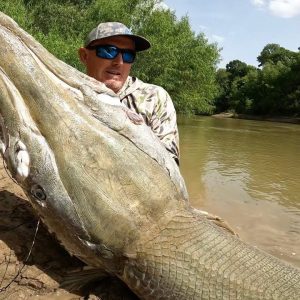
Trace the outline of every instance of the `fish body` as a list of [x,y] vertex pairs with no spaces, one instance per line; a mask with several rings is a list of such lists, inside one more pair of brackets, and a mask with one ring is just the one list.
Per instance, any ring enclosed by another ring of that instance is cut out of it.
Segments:
[[49,229],[69,252],[95,268],[100,268],[124,281],[136,295],[143,299],[300,299],[300,271],[261,251],[254,248],[214,225],[190,206],[184,182],[176,164],[162,144],[146,125],[133,122],[126,108],[121,105],[111,105],[110,101],[117,104],[116,95],[102,84],[59,61],[7,16],[0,12],[0,120],[2,128],[2,155],[11,173],[26,193],[33,206]]

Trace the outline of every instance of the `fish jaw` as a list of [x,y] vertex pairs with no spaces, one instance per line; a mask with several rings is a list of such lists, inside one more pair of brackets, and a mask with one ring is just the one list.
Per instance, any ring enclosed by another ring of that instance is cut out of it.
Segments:
[[67,249],[70,254],[74,255],[88,263],[103,267],[103,259],[97,258],[96,249],[92,245],[93,241],[84,226],[81,219],[60,178],[54,154],[45,138],[41,133],[33,120],[22,96],[13,83],[4,72],[0,68],[0,126],[1,154],[12,177],[21,187],[29,199],[35,210],[48,228],[50,232],[55,234],[61,244]]

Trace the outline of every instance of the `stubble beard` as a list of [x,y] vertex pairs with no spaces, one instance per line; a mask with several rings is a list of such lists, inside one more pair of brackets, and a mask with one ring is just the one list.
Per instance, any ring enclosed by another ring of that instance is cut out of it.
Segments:
[[112,80],[110,81],[108,81],[104,83],[106,86],[107,87],[114,91],[116,93],[118,93],[122,87],[123,85],[123,83],[118,81]]

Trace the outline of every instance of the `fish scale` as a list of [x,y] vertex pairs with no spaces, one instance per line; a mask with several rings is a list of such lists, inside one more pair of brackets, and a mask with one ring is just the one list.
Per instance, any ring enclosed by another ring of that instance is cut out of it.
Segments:
[[[145,233],[145,238],[137,247],[137,257],[126,264],[123,280],[143,299],[159,299],[163,295],[162,299],[299,299],[300,278],[299,271],[274,257],[243,242],[237,237],[226,233],[206,220],[199,222],[198,217],[183,211],[169,217],[169,223],[165,221],[164,231],[154,234],[150,231]],[[190,225],[183,228],[179,225],[186,222],[188,216]],[[205,232],[211,233],[207,236]]]

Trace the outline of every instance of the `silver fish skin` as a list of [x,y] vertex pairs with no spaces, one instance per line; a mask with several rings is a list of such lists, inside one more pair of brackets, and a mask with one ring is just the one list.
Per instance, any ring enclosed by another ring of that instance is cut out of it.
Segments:
[[300,299],[300,271],[268,254],[245,243],[210,222],[190,206],[184,182],[175,163],[161,143],[145,124],[136,125],[125,107],[108,103],[118,103],[116,95],[102,84],[77,71],[54,57],[6,15],[0,13],[0,119],[2,130],[0,147],[4,159],[11,173],[27,194],[33,206],[48,227],[69,252],[96,268],[100,268],[124,281],[132,291],[142,299]]
[[[111,257],[122,254],[124,246],[138,238],[140,226],[153,221],[153,198],[158,211],[166,209],[165,202],[160,201],[163,195],[167,193],[166,201],[171,203],[188,199],[185,184],[175,163],[162,144],[145,124],[136,125],[129,119],[127,109],[119,105],[111,105],[106,102],[115,101],[116,95],[102,84],[58,60],[16,24],[13,20],[1,13],[0,18],[0,49],[1,53],[0,76],[0,111],[3,135],[2,148],[4,157],[12,174],[23,188],[48,227],[57,237],[69,252],[88,262],[88,249],[101,255]],[[146,188],[151,188],[151,195],[143,195]],[[24,161],[29,161],[26,168]],[[139,216],[136,220],[133,215]],[[93,265],[96,259],[92,258]]]

